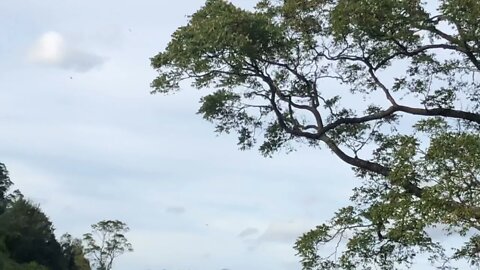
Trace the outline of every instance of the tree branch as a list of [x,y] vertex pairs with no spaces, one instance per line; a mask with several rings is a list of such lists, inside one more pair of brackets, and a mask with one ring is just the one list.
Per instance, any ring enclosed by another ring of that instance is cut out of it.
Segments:
[[368,115],[362,117],[342,118],[335,121],[331,123],[326,125],[323,129],[318,132],[316,138],[319,139],[325,134],[329,131],[341,125],[346,124],[358,124],[368,122],[373,120],[377,120],[385,118],[392,115],[397,112],[404,112],[408,114],[416,115],[431,116],[441,116],[453,118],[458,119],[466,120],[480,124],[480,114],[474,113],[458,110],[442,108],[429,109],[408,107],[409,106],[396,105],[392,105],[392,106],[382,111],[378,112],[374,114]]

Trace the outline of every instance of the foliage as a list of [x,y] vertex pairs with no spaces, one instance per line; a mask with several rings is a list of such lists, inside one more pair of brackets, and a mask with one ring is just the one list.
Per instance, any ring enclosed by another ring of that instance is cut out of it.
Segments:
[[11,186],[12,184],[11,180],[10,180],[8,172],[5,165],[2,163],[0,163],[0,213],[1,215],[4,211],[6,207],[7,203],[7,192]]
[[0,254],[0,269],[5,270],[49,270],[49,269],[34,262],[32,262],[24,264],[20,264],[14,261],[10,258],[4,254]]
[[83,240],[85,244],[84,251],[93,261],[98,270],[108,270],[112,269],[114,259],[126,252],[132,252],[133,250],[131,243],[129,243],[124,234],[129,231],[128,226],[123,222],[116,220],[104,220],[92,225],[92,232],[85,234]]
[[[190,17],[188,24],[177,29],[165,50],[150,59],[159,76],[152,82],[153,93],[171,93],[179,90],[183,81],[191,82],[193,87],[213,90],[202,98],[199,112],[207,120],[215,123],[217,132],[234,132],[238,134],[240,148],[247,149],[257,145],[263,155],[269,156],[282,149],[291,149],[301,142],[316,148],[326,146],[341,160],[352,166],[356,174],[362,181],[353,192],[351,205],[337,211],[332,220],[301,236],[295,246],[305,269],[394,269],[410,265],[419,254],[428,255],[432,263],[442,269],[448,269],[463,260],[475,265],[480,265],[480,159],[480,111],[478,74],[480,70],[480,2],[473,0],[444,0],[423,2],[414,0],[260,0],[254,10],[243,10],[224,0],[207,0],[204,6]],[[435,228],[443,232],[445,237],[463,237],[467,242],[453,247],[454,251],[447,250],[430,232]],[[322,248],[334,247],[335,251],[331,257]]]
[[20,191],[16,190],[12,193],[8,193],[9,189],[13,184],[8,176],[8,172],[4,164],[0,163],[0,196],[1,208],[0,215],[0,269],[5,270],[90,270],[88,262],[84,257],[80,240],[70,238],[63,238],[62,245],[56,240],[54,233],[54,228],[48,217],[42,211],[39,206],[24,198]]
[[85,257],[83,249],[82,241],[80,239],[74,238],[69,234],[67,233],[60,238],[60,244],[62,248],[63,253],[67,263],[67,269],[72,270],[91,270],[89,261]]
[[52,270],[56,270],[65,269],[65,263],[61,248],[55,238],[53,226],[46,215],[42,212],[38,206],[33,204],[29,201],[22,198],[12,202],[4,213],[0,217],[0,227],[4,236],[4,240],[5,246],[8,251],[10,258],[19,263],[24,263],[35,262]]

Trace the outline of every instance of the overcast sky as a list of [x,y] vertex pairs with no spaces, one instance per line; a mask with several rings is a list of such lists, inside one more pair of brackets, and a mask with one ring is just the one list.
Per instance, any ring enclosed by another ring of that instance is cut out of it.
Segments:
[[[292,246],[298,235],[331,217],[335,209],[346,204],[355,180],[348,166],[342,163],[327,150],[319,151],[305,147],[291,154],[278,154],[272,159],[263,158],[257,151],[239,152],[234,136],[216,136],[212,125],[195,114],[201,92],[189,88],[174,96],[151,95],[149,85],[155,76],[148,59],[164,48],[172,32],[187,21],[186,16],[201,7],[203,0],[138,0],[134,1],[92,0],[0,0],[0,162],[5,163],[17,188],[40,205],[55,225],[57,236],[67,232],[79,237],[89,230],[89,225],[103,219],[120,219],[132,227],[128,236],[136,251],[120,257],[114,267],[119,270],[146,269],[189,270],[292,270],[300,268]],[[255,0],[236,0],[238,4],[251,8]]]

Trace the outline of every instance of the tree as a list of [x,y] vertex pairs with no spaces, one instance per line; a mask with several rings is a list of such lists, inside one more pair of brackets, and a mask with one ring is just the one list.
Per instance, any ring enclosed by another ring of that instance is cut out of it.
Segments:
[[63,258],[53,233],[53,227],[48,219],[39,207],[24,198],[20,191],[16,190],[12,193],[8,192],[13,183],[10,179],[8,171],[4,164],[0,162],[0,269],[11,270],[40,270],[53,269],[63,270]]
[[33,203],[25,198],[19,190],[8,193],[9,189],[13,184],[9,177],[8,172],[4,164],[0,163],[0,269],[7,270],[90,270],[88,262],[84,257],[80,240],[74,239],[69,235],[64,235],[60,244],[56,239],[54,232],[54,228],[48,217],[44,214],[39,205]]
[[85,259],[81,240],[72,238],[72,236],[68,234],[63,235],[60,243],[55,239],[54,228],[51,222],[38,205],[24,198],[23,194],[18,189],[10,193],[8,192],[13,183],[10,179],[8,172],[4,164],[0,162],[0,269],[11,270],[90,270],[89,262]]
[[65,260],[60,245],[55,238],[53,225],[45,214],[41,210],[38,205],[35,205],[22,197],[10,202],[5,211],[0,217],[0,238],[4,250],[14,262],[21,264],[30,264],[34,267],[41,268],[39,265],[52,270],[65,270]]
[[60,238],[60,242],[67,264],[67,270],[91,270],[89,261],[85,257],[83,249],[82,240],[75,238],[73,238],[70,234],[66,233]]
[[13,184],[10,179],[8,171],[3,163],[0,163],[0,213],[1,215],[4,211],[6,207],[7,203],[7,193],[9,189],[12,185]]
[[[269,156],[281,149],[294,149],[296,144],[303,143],[315,148],[327,147],[341,160],[352,167],[361,182],[353,191],[352,205],[339,209],[332,219],[300,237],[295,246],[305,269],[392,269],[411,264],[418,254],[429,256],[433,264],[445,270],[464,259],[474,265],[480,265],[480,105],[479,101],[480,41],[480,2],[476,0],[443,0],[423,2],[419,0],[261,0],[253,10],[245,10],[223,0],[207,0],[204,6],[190,17],[188,24],[177,29],[167,47],[150,60],[159,75],[152,83],[153,93],[171,93],[180,90],[183,81],[191,82],[194,88],[213,90],[202,98],[199,113],[207,120],[215,123],[217,133],[237,132],[241,150],[257,145],[262,155]],[[452,252],[430,233],[433,227],[440,227],[446,237],[462,236],[466,242],[455,246]],[[336,256],[326,256],[321,247],[334,247]]]
[[124,234],[129,231],[128,226],[123,222],[116,220],[104,220],[92,225],[92,232],[85,234],[83,240],[85,244],[84,251],[88,257],[89,255],[93,261],[94,266],[96,266],[98,270],[108,270],[112,269],[114,259],[126,252],[132,252],[133,250],[131,243],[129,243]]

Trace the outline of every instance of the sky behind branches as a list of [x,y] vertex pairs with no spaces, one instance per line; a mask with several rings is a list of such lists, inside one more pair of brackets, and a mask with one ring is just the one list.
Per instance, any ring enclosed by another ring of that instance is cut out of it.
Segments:
[[[288,155],[281,153],[271,159],[261,157],[257,151],[239,151],[234,136],[215,136],[213,126],[196,115],[202,93],[191,88],[171,96],[151,95],[149,85],[156,75],[148,60],[164,48],[174,30],[187,22],[187,16],[202,6],[203,0],[154,1],[150,0],[125,1],[27,0],[2,0],[0,7],[0,161],[6,164],[16,188],[40,205],[55,225],[57,236],[67,232],[78,237],[89,230],[89,225],[103,219],[120,219],[132,228],[128,236],[136,252],[119,257],[114,269],[222,270],[292,270],[301,268],[291,246],[300,234],[331,217],[335,209],[345,205],[356,180],[349,168],[325,149],[321,151],[304,147]],[[247,8],[252,7],[255,0],[232,1]]]

